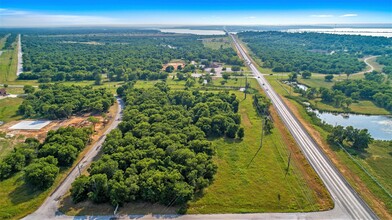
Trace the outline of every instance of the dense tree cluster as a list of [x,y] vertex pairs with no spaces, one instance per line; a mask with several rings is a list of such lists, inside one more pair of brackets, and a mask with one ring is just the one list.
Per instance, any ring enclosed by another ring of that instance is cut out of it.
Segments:
[[50,187],[59,173],[60,167],[68,167],[75,161],[80,151],[84,149],[87,144],[92,133],[91,128],[82,128],[69,127],[65,128],[60,128],[55,131],[49,131],[45,140],[42,144],[37,140],[33,138],[27,138],[23,144],[5,157],[0,163],[0,180],[6,179],[15,173],[24,170],[26,183],[38,188],[43,189]]
[[[24,71],[19,77],[19,79],[38,79],[42,82],[55,81],[66,81],[95,80],[97,75],[106,74],[111,81],[130,80],[138,79],[147,80],[165,79],[168,75],[166,71],[162,71],[162,65],[173,59],[182,59],[189,63],[192,61],[199,61],[203,59],[209,62],[222,62],[234,65],[241,65],[242,61],[238,57],[232,48],[228,48],[216,50],[205,47],[199,37],[195,36],[148,35],[151,32],[146,32],[144,36],[124,34],[115,34],[61,35],[61,32],[56,35],[44,36],[33,34],[27,35],[22,38]],[[186,66],[184,72],[188,71]]]
[[377,62],[378,62],[383,65],[384,65],[383,69],[381,70],[386,74],[391,78],[392,78],[392,53],[390,53],[390,54],[382,56],[377,58]]
[[240,117],[237,113],[238,109],[238,101],[235,96],[227,93],[205,93],[185,91],[171,91],[165,83],[159,83],[152,89],[134,89],[129,85],[121,91],[127,106],[124,111],[123,120],[118,129],[113,130],[107,137],[103,147],[103,155],[98,161],[94,162],[89,170],[90,176],[81,176],[72,184],[71,193],[74,203],[89,199],[96,203],[109,202],[114,205],[120,205],[126,202],[138,200],[157,202],[168,205],[182,204],[193,198],[195,193],[200,191],[210,184],[216,171],[216,167],[211,160],[215,150],[206,137],[218,137],[225,136],[233,138],[244,129],[239,129]]
[[330,74],[337,74],[344,73],[349,74],[361,71],[365,66],[365,62],[360,62],[357,58],[366,55],[372,55],[392,53],[392,39],[381,37],[353,36],[315,33],[298,33],[276,32],[245,32],[239,33],[239,37],[244,40],[256,55],[262,59],[264,68],[271,68],[276,72],[295,72],[306,71]]
[[331,88],[334,90],[340,91],[348,97],[350,97],[354,100],[362,99],[367,100],[373,101],[377,105],[390,111],[392,111],[392,87],[385,83],[380,83],[376,81],[365,80],[347,80],[335,83],[335,85]]
[[369,100],[373,102],[378,106],[384,108],[389,111],[392,111],[392,87],[385,81],[385,77],[381,74],[375,71],[365,74],[365,79],[357,80],[346,80],[337,82],[333,85],[331,89],[323,87],[318,88],[312,87],[306,90],[297,89],[298,92],[302,94],[303,97],[310,99],[321,98],[322,102],[333,105],[338,108],[342,107],[349,110],[349,106],[354,102],[362,100]]
[[90,113],[88,112],[99,113],[106,112],[109,108],[114,103],[115,99],[111,93],[106,88],[93,89],[92,86],[68,86],[60,84],[40,84],[40,90],[28,95],[20,106],[19,105],[18,113],[27,117],[36,116],[45,117],[51,119],[55,119],[66,118],[74,114],[83,113]]
[[13,44],[16,40],[17,36],[18,35],[14,33],[10,33],[7,38],[5,42],[3,48],[5,49],[9,49],[7,50],[13,49]]
[[339,144],[343,146],[345,142],[346,143],[349,143],[351,147],[357,150],[362,150],[366,148],[368,148],[369,142],[370,144],[373,140],[367,129],[356,129],[351,126],[349,126],[345,128],[344,127],[339,125],[339,126],[334,127],[330,133],[327,138],[327,141],[331,144],[335,144],[333,145]]

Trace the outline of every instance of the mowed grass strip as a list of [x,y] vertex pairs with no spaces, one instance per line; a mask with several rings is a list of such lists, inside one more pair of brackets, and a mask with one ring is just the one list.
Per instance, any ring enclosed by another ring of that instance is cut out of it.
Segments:
[[17,77],[16,75],[18,58],[17,56],[18,52],[17,47],[17,41],[16,41],[12,44],[14,44],[14,49],[12,50],[4,50],[0,57],[0,83],[2,84],[11,82],[15,81]]
[[[261,119],[257,116],[252,104],[252,98],[249,94],[247,99],[240,102],[240,112],[242,121],[242,125],[245,129],[245,138],[241,141],[235,141],[223,138],[218,139],[213,141],[217,151],[215,161],[218,166],[218,171],[212,185],[207,188],[202,196],[189,203],[187,213],[197,214],[218,213],[241,213],[264,212],[283,212],[316,211],[330,207],[319,204],[316,194],[309,186],[301,172],[298,171],[298,165],[304,166],[304,164],[295,164],[293,161],[286,175],[286,171],[290,152],[283,139],[285,139],[277,128],[274,128],[273,134],[265,136],[263,142],[263,146],[252,162],[250,163],[259,148],[261,139]],[[240,99],[243,97],[243,93],[239,92],[235,92]]]
[[4,99],[0,99],[0,121],[7,122],[17,120],[21,118],[21,116],[17,115],[17,111],[20,104],[22,103],[23,99],[21,98],[6,98]]

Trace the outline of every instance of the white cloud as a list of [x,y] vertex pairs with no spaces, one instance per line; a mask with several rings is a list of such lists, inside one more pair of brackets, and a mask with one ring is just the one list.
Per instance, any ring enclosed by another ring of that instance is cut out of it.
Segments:
[[325,18],[334,17],[334,15],[326,14],[321,14],[319,15],[310,15],[310,17]]
[[355,17],[359,15],[357,14],[345,14],[343,15],[339,16],[341,17]]
[[248,16],[250,17],[245,17],[245,19],[256,19],[258,17],[254,16]]
[[33,27],[58,26],[76,25],[97,25],[118,24],[123,22],[113,18],[97,16],[79,15],[48,14],[38,13],[23,11],[3,9],[0,9],[0,27],[24,27],[28,26]]

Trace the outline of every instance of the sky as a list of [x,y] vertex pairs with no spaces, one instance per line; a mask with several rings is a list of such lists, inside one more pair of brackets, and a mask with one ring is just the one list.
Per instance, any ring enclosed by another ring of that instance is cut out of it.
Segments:
[[0,27],[39,27],[113,25],[124,26],[147,25],[283,25],[306,24],[347,24],[392,23],[392,0],[280,0],[204,0],[186,1],[164,0],[48,0],[0,0]]

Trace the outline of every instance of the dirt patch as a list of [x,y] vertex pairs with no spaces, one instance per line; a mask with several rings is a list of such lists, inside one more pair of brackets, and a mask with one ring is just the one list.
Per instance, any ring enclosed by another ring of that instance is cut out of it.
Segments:
[[386,207],[384,203],[376,197],[374,195],[368,188],[364,182],[354,173],[348,168],[346,164],[340,160],[336,154],[330,147],[326,142],[319,132],[308,122],[302,118],[297,107],[283,96],[279,95],[285,103],[291,110],[296,117],[301,123],[319,146],[320,146],[323,151],[340,171],[350,183],[354,188],[365,200],[376,213],[380,217],[383,219],[392,219],[392,216],[388,212]]
[[177,70],[178,66],[181,66],[183,69],[185,66],[185,62],[169,62],[171,63],[164,64],[162,70],[165,70],[166,68],[166,67],[170,66],[170,65],[174,67],[175,70]]
[[[94,126],[91,122],[88,121],[88,117],[91,115],[84,115],[82,116],[73,116],[68,119],[62,120],[55,120],[51,121],[48,125],[39,130],[18,130],[10,129],[12,126],[20,122],[20,120],[7,123],[0,127],[0,132],[4,132],[7,136],[12,137],[17,137],[18,142],[23,142],[27,138],[35,138],[42,142],[46,138],[48,131],[52,130],[56,130],[61,127],[66,127],[70,126],[77,127],[81,127]],[[101,116],[93,116],[99,119],[99,122],[95,124],[95,129],[96,132],[92,138],[94,140],[99,138],[102,133],[106,130],[105,127],[115,115],[118,107],[117,103],[111,107],[105,117]]]
[[247,113],[245,111],[241,111],[240,114],[241,114],[241,118],[243,123],[246,127],[251,127],[252,125]]

